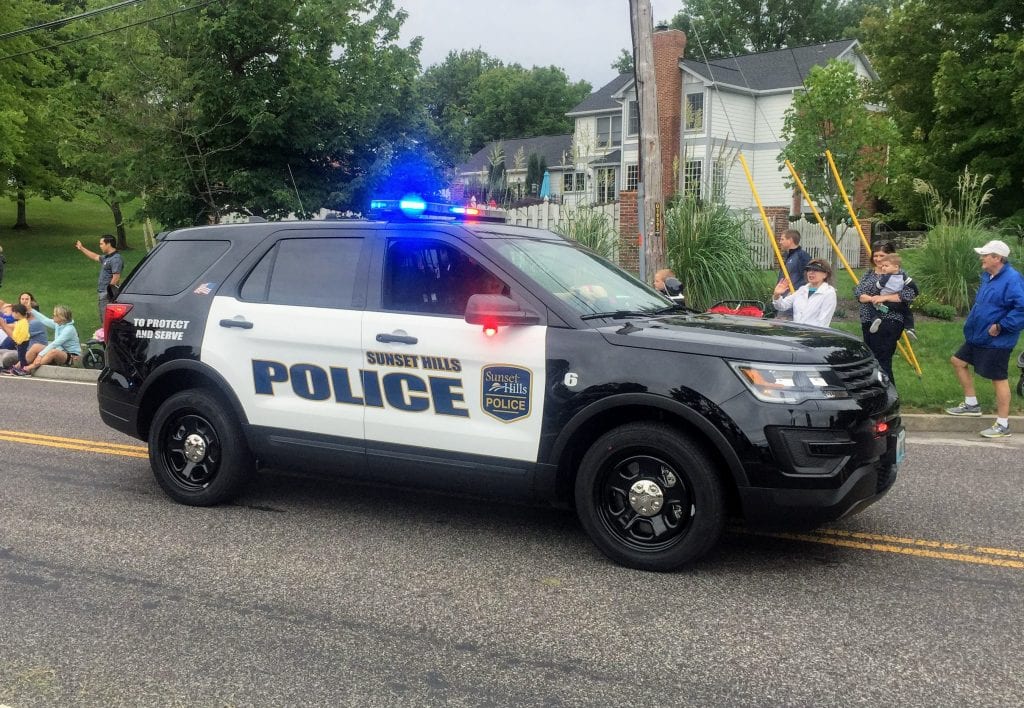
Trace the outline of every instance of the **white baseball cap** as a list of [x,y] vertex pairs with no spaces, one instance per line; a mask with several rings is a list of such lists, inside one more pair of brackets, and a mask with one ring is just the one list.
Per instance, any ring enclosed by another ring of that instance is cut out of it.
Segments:
[[982,247],[974,249],[976,253],[980,255],[994,254],[1005,258],[1009,257],[1010,250],[1007,244],[1000,240],[991,240]]

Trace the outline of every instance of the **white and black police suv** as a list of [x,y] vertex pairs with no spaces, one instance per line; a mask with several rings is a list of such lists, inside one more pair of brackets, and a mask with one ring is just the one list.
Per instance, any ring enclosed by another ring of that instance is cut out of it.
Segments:
[[406,203],[420,218],[381,212],[379,220],[257,223],[189,228],[168,233],[128,277],[105,312],[106,364],[98,385],[99,410],[106,424],[147,442],[155,479],[172,499],[188,505],[213,505],[234,498],[258,466],[319,471],[381,482],[541,500],[575,508],[586,531],[605,554],[623,565],[648,570],[672,570],[703,555],[720,539],[727,516],[741,517],[748,525],[816,524],[856,512],[882,497],[894,482],[905,444],[896,392],[860,340],[833,330],[687,310],[584,248],[548,231],[433,216],[430,205]]

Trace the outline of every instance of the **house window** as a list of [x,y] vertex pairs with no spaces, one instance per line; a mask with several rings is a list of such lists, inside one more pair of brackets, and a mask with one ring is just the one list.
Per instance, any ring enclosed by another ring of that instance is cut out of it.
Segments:
[[704,95],[702,91],[701,93],[691,93],[686,95],[686,113],[684,121],[686,131],[702,131],[704,128]]
[[626,170],[626,191],[636,191],[638,186],[639,178],[639,166],[635,164],[627,165]]
[[634,100],[630,100],[628,106],[627,135],[632,136],[638,134],[640,125],[638,102]]
[[616,191],[615,168],[599,168],[595,170],[596,188],[596,192],[595,196],[598,203],[603,203],[615,201],[616,196]]
[[699,199],[701,196],[701,185],[703,160],[690,160],[685,162],[684,173],[684,193],[688,196],[692,196]]
[[585,187],[585,174],[581,172],[574,173],[568,172],[563,174],[563,193],[576,192],[584,191]]
[[577,172],[575,182],[575,191],[580,192],[584,192],[586,188],[585,179],[585,173],[581,172]]
[[727,182],[728,170],[728,164],[723,160],[716,160],[712,166],[711,199],[719,201],[724,201],[725,190]]
[[597,147],[609,147],[621,145],[622,117],[620,115],[597,118]]

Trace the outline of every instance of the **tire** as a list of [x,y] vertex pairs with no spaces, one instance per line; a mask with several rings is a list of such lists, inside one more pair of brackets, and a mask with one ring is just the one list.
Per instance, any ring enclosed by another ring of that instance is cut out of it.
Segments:
[[82,354],[82,367],[88,369],[100,369],[104,368],[104,351],[95,347],[87,347]]
[[725,505],[722,484],[708,455],[691,440],[674,428],[663,424],[639,422],[615,428],[599,438],[582,458],[575,485],[575,503],[580,521],[593,541],[609,558],[627,567],[652,571],[672,571],[703,556],[718,542],[725,524]]
[[203,389],[191,389],[173,395],[158,408],[149,433],[149,457],[155,478],[166,494],[179,503],[196,506],[209,506],[229,501],[237,495],[256,466],[233,412],[217,397]]

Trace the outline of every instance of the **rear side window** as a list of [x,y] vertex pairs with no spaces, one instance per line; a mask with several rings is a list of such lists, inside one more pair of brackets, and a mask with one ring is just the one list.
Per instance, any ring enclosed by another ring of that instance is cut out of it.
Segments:
[[216,261],[227,252],[230,242],[203,240],[201,241],[165,241],[152,253],[140,265],[125,285],[123,292],[133,294],[168,296],[179,294],[191,285],[213,266]]
[[242,300],[288,305],[347,308],[354,306],[354,295],[363,238],[292,238],[279,240],[261,259],[246,278],[239,293]]

